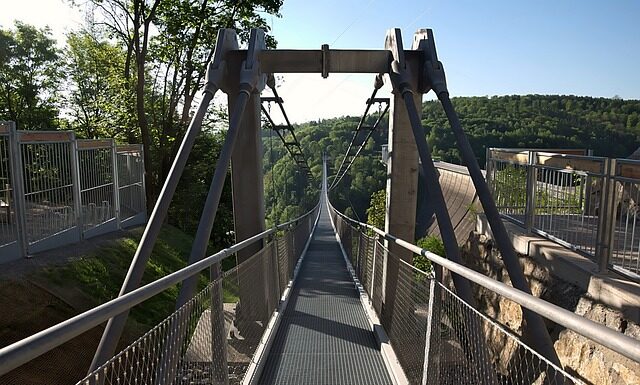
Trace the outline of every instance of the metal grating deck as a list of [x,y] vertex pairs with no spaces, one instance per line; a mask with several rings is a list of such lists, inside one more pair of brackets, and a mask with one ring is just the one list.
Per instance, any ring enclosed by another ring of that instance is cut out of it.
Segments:
[[297,385],[306,384],[323,385],[356,384],[388,384],[392,383],[370,327],[353,281],[347,269],[332,228],[326,206],[322,204],[320,218],[274,341],[260,380],[259,384]]

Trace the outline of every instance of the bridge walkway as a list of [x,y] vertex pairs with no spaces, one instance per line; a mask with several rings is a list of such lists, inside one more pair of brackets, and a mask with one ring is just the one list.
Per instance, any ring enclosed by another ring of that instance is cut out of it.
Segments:
[[309,248],[303,262],[263,371],[259,384],[297,385],[302,384],[328,385],[351,384],[392,384],[390,378],[353,281],[345,263],[333,230],[326,205],[321,203],[321,214]]

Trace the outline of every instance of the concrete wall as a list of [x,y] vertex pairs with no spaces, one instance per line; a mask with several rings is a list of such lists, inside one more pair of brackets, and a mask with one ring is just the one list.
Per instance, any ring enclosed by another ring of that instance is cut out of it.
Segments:
[[[480,206],[477,197],[475,188],[467,171],[466,167],[444,162],[434,162],[439,174],[439,180],[449,215],[451,219],[459,246],[464,245],[471,231],[475,230],[476,215]],[[433,215],[433,208],[429,207],[428,198],[426,203],[427,209],[420,212],[420,214],[428,218],[419,218],[419,222],[424,222],[428,223],[427,235],[435,235],[440,237],[440,230],[435,217],[431,218]]]

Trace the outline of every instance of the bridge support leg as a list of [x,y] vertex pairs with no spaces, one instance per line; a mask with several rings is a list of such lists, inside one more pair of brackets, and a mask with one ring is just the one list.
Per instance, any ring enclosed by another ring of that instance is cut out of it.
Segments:
[[[235,241],[240,242],[265,230],[265,216],[262,159],[263,152],[261,137],[261,106],[260,93],[264,86],[264,80],[261,85],[254,90],[248,101],[238,135],[237,141],[231,160],[232,195],[235,232]],[[264,326],[268,321],[269,314],[268,303],[269,283],[264,276],[268,270],[268,259],[266,255],[261,261],[254,261],[261,266],[256,268],[252,263],[245,269],[240,269],[238,273],[239,279],[246,282],[240,284],[240,302],[236,311],[236,317],[241,334],[249,333],[260,321]],[[237,263],[241,264],[263,248],[263,242],[257,242],[237,253]],[[265,49],[264,34],[257,34],[255,46]],[[230,110],[235,103],[237,92],[230,92],[228,102]],[[230,84],[240,84],[233,80]],[[234,77],[238,74],[229,74]]]
[[[401,239],[414,240],[415,236],[418,172],[418,154],[407,110],[402,95],[394,89],[390,107],[388,147],[389,151],[389,159],[387,165],[385,231]],[[394,244],[385,241],[387,250],[399,258],[391,258],[385,252],[383,267],[383,288],[382,295],[383,305],[382,318],[388,321],[395,310],[395,298],[403,294],[397,291],[403,287],[398,286],[399,263],[398,259],[411,263],[413,256],[411,252]],[[416,93],[414,97],[414,103],[420,108],[422,101],[422,94]],[[387,40],[385,45],[387,49],[391,49],[395,44]],[[412,79],[417,85],[417,75]],[[411,73],[418,74],[417,68]],[[391,325],[390,321],[385,324]]]

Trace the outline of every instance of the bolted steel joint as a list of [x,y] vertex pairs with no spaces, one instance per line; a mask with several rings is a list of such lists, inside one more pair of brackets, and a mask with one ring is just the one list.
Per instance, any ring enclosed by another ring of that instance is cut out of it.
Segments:
[[377,74],[374,81],[374,88],[377,90],[381,88],[384,84],[383,74]]
[[205,77],[205,82],[204,86],[203,93],[209,93],[212,95],[214,95],[218,89],[222,88],[222,82],[226,75],[226,61],[222,61],[217,64],[212,61],[207,65],[207,71]]
[[251,68],[247,68],[247,64],[246,61],[243,61],[240,71],[240,92],[244,92],[250,95],[254,91],[257,89],[258,85],[263,77],[263,75],[260,70],[259,62],[254,62]]
[[446,78],[443,66],[440,61],[424,61],[423,74],[425,81],[436,94],[438,96],[444,93],[448,93],[446,82]]
[[397,60],[393,60],[391,64],[391,70],[389,74],[393,87],[394,91],[404,94],[408,92],[412,93],[409,69],[405,68],[402,68]]

